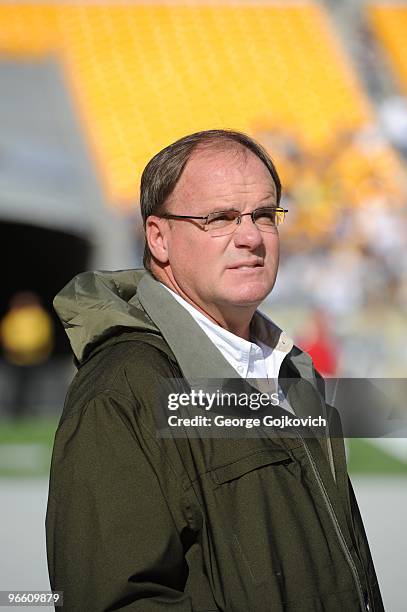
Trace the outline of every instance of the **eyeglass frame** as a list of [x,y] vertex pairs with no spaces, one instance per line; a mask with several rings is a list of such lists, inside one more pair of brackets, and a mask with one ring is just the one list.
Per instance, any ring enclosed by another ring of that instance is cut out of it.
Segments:
[[[170,219],[182,219],[203,220],[206,222],[201,226],[206,232],[205,228],[208,227],[208,220],[210,216],[217,213],[228,212],[240,212],[233,209],[224,210],[214,211],[205,216],[178,215],[170,213],[163,213],[157,216],[161,218]],[[239,213],[235,220],[237,226],[241,224],[242,217],[247,216],[251,216],[252,222],[260,231],[264,231],[256,222],[254,218],[255,213],[262,210],[273,210],[279,212],[287,213],[289,209],[285,209],[279,206],[268,206],[264,207],[260,207],[256,209],[249,213]]]

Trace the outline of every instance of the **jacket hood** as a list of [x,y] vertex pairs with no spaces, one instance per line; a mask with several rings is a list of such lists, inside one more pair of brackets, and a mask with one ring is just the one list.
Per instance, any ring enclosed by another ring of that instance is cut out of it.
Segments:
[[56,296],[53,303],[56,311],[64,327],[76,359],[80,363],[87,357],[92,350],[122,329],[135,330],[159,334],[159,330],[142,307],[137,296],[137,288],[142,278],[146,275],[151,276],[145,269],[138,270],[108,271],[95,271],[82,273],[73,278]]

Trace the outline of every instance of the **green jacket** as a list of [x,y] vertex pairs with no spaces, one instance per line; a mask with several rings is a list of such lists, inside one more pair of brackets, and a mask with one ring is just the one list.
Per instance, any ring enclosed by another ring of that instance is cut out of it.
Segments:
[[[265,437],[236,439],[157,437],[154,412],[164,381],[182,378],[186,384],[197,378],[233,378],[238,376],[184,308],[145,271],[82,273],[57,296],[54,305],[65,325],[79,368],[68,394],[54,443],[46,524],[49,571],[52,589],[64,591],[64,609],[70,612],[117,610],[151,611],[304,612],[383,611],[383,607],[368,544],[347,473],[342,439],[331,439],[327,443],[314,439]],[[302,386],[303,379],[316,377],[309,357],[294,347],[284,359],[282,370],[295,381],[289,391],[289,399],[297,413],[311,413],[319,395]],[[281,329],[268,328],[268,342],[277,342]],[[257,313],[254,323],[261,329],[262,319]]]

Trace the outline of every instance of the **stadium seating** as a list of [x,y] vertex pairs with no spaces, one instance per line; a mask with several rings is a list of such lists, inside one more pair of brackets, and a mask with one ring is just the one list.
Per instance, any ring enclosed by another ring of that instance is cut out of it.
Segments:
[[406,42],[407,28],[407,4],[396,3],[398,4],[371,4],[368,8],[367,14],[373,30],[376,36],[386,51],[395,76],[404,92],[407,93],[407,46]]
[[107,194],[116,205],[131,206],[136,197],[139,175],[148,158],[163,145],[190,131],[214,127],[234,127],[257,135],[277,128],[289,132],[307,149],[321,151],[337,132],[357,129],[367,123],[371,116],[369,103],[338,40],[330,19],[322,7],[313,2],[192,4],[146,3],[82,3],[14,3],[0,5],[0,52],[24,57],[57,54],[63,63],[76,100],[81,118],[98,163]]

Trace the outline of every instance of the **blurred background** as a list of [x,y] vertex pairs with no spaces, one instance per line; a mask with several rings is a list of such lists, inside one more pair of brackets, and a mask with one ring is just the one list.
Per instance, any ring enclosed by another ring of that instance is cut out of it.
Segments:
[[[319,370],[326,376],[404,378],[407,370],[407,3],[354,0],[328,1],[161,0],[28,2],[0,1],[0,240],[3,256],[0,308],[0,589],[48,589],[45,549],[44,522],[51,448],[66,390],[75,371],[64,332],[52,309],[52,298],[75,274],[88,269],[117,269],[141,267],[143,241],[138,202],[139,177],[146,163],[158,150],[187,133],[209,128],[235,128],[253,135],[270,151],[282,178],[285,208],[290,209],[281,231],[282,259],[278,283],[262,308],[304,348],[311,353]],[[348,444],[349,467],[361,507],[387,610],[405,611],[404,571],[407,561],[407,538],[404,519],[407,511],[407,446],[405,438],[386,440],[351,440]]]

